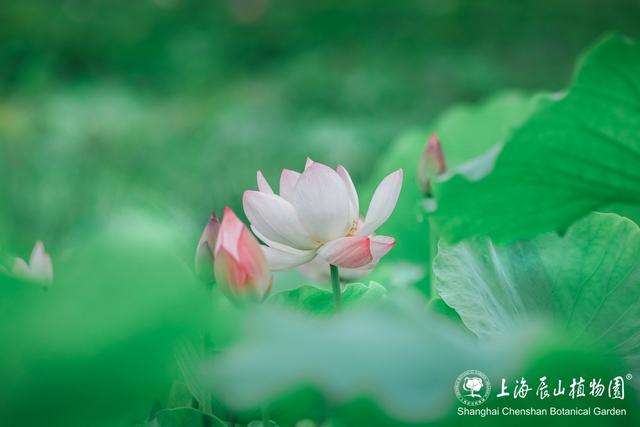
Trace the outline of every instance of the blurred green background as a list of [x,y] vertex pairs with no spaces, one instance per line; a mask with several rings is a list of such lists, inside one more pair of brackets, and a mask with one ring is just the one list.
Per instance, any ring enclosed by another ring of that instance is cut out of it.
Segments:
[[492,1],[432,0],[398,2],[326,0],[137,0],[3,0],[0,9],[0,249],[25,256],[35,239],[43,239],[54,255],[79,225],[96,225],[122,207],[138,204],[185,223],[185,235],[195,234],[211,210],[220,211],[225,203],[239,209],[242,191],[255,185],[255,171],[260,168],[274,182],[281,167],[301,168],[307,155],[324,162],[346,164],[357,182],[362,182],[393,138],[407,129],[424,125],[453,103],[476,101],[500,89],[557,90],[566,87],[577,55],[607,31],[617,30],[631,37],[640,35],[640,2],[636,0]]
[[[579,53],[613,30],[637,39],[640,35],[640,0],[564,0],[485,1],[443,0],[402,1],[276,0],[3,0],[0,4],[0,264],[12,255],[26,257],[36,239],[43,239],[54,260],[55,282],[47,294],[8,275],[0,274],[0,312],[6,317],[0,335],[7,344],[0,370],[4,393],[0,392],[0,415],[20,417],[37,425],[85,425],[92,416],[97,426],[124,420],[142,421],[177,377],[173,346],[184,339],[199,340],[212,324],[217,333],[233,335],[236,323],[220,301],[214,309],[190,273],[191,257],[200,232],[212,209],[220,213],[228,203],[240,214],[241,191],[255,187],[255,171],[260,168],[275,185],[281,167],[301,169],[306,157],[348,167],[360,189],[371,189],[397,158],[383,153],[399,135],[415,135],[429,128],[441,129],[443,135],[457,135],[455,123],[471,123],[483,144],[508,130],[487,125],[503,105],[515,105],[503,122],[509,126],[528,114],[527,96],[502,93],[480,110],[468,115],[463,111],[428,124],[453,105],[477,102],[504,89],[517,88],[525,92],[556,91],[566,88]],[[583,358],[562,352],[538,359],[562,372],[567,365],[618,366],[589,353]],[[425,262],[421,223],[411,247],[406,240],[389,256]],[[416,228],[412,208],[416,196],[396,209],[395,231]],[[422,335],[422,324],[438,330],[430,319],[410,329]],[[406,342],[437,348],[410,335]],[[398,270],[389,263],[385,274],[392,279]],[[376,348],[399,350],[403,345],[381,346],[373,339]],[[412,365],[397,364],[408,373]]]

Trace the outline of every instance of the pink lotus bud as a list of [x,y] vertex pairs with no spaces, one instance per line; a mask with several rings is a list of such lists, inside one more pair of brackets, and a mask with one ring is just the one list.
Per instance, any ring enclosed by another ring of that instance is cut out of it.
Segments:
[[220,226],[220,222],[214,212],[212,214],[200,237],[194,259],[196,275],[202,280],[208,283],[214,282],[214,274],[213,270],[214,258],[214,251]]
[[432,134],[426,144],[419,161],[417,176],[419,185],[424,194],[430,197],[432,194],[431,184],[433,179],[445,173],[447,169],[446,161],[440,140],[436,134]]
[[268,265],[264,254],[257,240],[231,209],[227,207],[224,212],[223,220],[220,226],[214,253],[214,269],[216,281],[222,291],[235,301],[263,301],[271,289],[271,278]]
[[12,271],[13,274],[19,277],[36,282],[42,283],[43,285],[48,286],[53,282],[53,271],[51,259],[49,255],[45,250],[44,244],[38,240],[35,244],[30,256],[29,263],[20,258],[15,259]]

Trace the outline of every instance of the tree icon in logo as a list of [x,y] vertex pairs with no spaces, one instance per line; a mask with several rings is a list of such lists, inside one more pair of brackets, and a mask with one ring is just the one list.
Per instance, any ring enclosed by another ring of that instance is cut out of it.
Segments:
[[463,379],[463,387],[462,385],[464,391],[468,392],[467,397],[478,398],[483,397],[479,394],[475,394],[483,388],[483,379],[477,376],[470,377],[468,376]]
[[491,390],[491,385],[488,377],[483,372],[476,370],[468,370],[459,375],[456,380],[454,386],[454,391],[459,401],[468,406],[477,406],[482,404],[489,398]]

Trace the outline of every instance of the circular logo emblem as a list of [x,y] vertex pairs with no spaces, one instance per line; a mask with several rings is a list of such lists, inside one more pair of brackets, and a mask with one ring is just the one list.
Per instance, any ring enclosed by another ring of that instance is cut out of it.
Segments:
[[456,380],[454,386],[454,391],[459,401],[468,406],[477,406],[482,404],[489,398],[491,390],[491,385],[488,377],[483,372],[476,370],[467,370],[459,375]]

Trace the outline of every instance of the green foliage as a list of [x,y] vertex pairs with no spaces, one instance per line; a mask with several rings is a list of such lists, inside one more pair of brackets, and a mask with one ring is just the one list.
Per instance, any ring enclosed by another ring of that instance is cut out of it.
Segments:
[[0,18],[0,180],[0,248],[13,252],[27,251],[38,237],[56,251],[78,224],[100,224],[124,204],[139,203],[189,220],[185,233],[198,234],[200,221],[227,205],[238,209],[240,192],[255,185],[255,171],[261,168],[272,181],[282,167],[301,168],[306,156],[347,166],[357,184],[369,179],[371,168],[401,130],[424,124],[456,102],[475,102],[504,88],[551,89],[562,87],[578,52],[611,27],[636,36],[640,10],[634,0],[622,0],[604,6],[600,0],[528,0],[516,7],[510,0],[496,0],[487,4],[465,1],[389,2],[382,0],[327,0],[304,4],[298,1],[226,0],[64,1],[64,6],[47,0],[4,0]]
[[227,424],[212,415],[208,415],[195,409],[186,407],[184,408],[165,409],[156,413],[154,420],[148,423],[148,427],[227,427]]
[[443,299],[438,297],[436,297],[431,300],[429,304],[430,308],[433,312],[451,320],[455,322],[462,322],[459,313],[451,307],[445,303]]
[[[396,141],[378,164],[368,187],[371,195],[381,176],[400,167],[404,169],[404,185],[393,216],[380,228],[379,233],[394,236],[397,240],[397,244],[384,261],[397,260],[408,261],[427,268],[430,255],[430,224],[424,209],[424,195],[418,185],[417,175],[418,161],[430,132],[436,133],[441,139],[449,170],[457,170],[465,168],[469,161],[489,150],[507,138],[513,128],[519,125],[534,111],[547,101],[547,97],[537,96],[531,97],[519,92],[507,91],[492,97],[479,105],[464,105],[455,107],[442,114],[428,130],[414,130],[403,135]],[[424,275],[419,282],[422,288],[426,289],[428,285],[428,275]]]
[[428,225],[421,206],[424,196],[417,184],[417,173],[418,161],[430,133],[436,133],[441,139],[448,167],[454,170],[505,140],[512,130],[523,122],[545,99],[540,97],[531,97],[519,92],[507,91],[494,96],[478,105],[465,105],[453,107],[440,116],[428,130],[413,130],[400,137],[378,163],[368,187],[371,195],[383,174],[401,167],[404,171],[404,186],[394,214],[378,232],[398,237],[399,242],[389,255],[390,259],[399,259],[423,262],[428,256]]
[[[640,231],[634,222],[614,214],[593,214],[571,227],[563,237],[551,233],[503,247],[481,237],[452,246],[442,242],[434,267],[441,300],[435,298],[429,306],[412,292],[401,297],[393,290],[373,304],[366,298],[371,292],[358,283],[346,286],[356,291],[358,307],[330,318],[316,315],[332,312],[332,293],[308,285],[272,296],[273,307],[251,314],[238,341],[207,364],[207,380],[215,395],[223,397],[224,404],[240,414],[253,413],[263,405],[268,405],[276,421],[285,424],[307,417],[318,423],[330,419],[346,425],[458,425],[453,398],[448,390],[456,374],[472,365],[495,377],[514,378],[521,375],[536,379],[549,374],[567,381],[575,368],[583,375],[612,377],[629,368],[637,369],[637,298],[640,244]],[[560,102],[548,96],[526,97],[517,93],[504,93],[475,108],[457,108],[444,115],[432,126],[441,138],[450,165],[449,174],[437,188],[438,202],[445,204],[437,214],[450,207],[445,200],[450,183],[461,178],[471,185],[484,174],[491,178],[495,156],[506,142],[494,168],[499,176],[500,159],[520,133],[547,112],[577,95],[569,95]],[[406,263],[428,265],[428,227],[418,186],[411,186],[427,132],[415,131],[400,139],[380,164],[374,177],[398,167],[405,168],[406,183],[396,213],[380,232],[398,237],[398,245],[390,255],[392,265]],[[494,187],[494,197],[500,198],[523,179]],[[637,420],[633,392],[623,406],[629,410],[629,420]],[[609,425],[609,420],[587,418],[588,425]],[[558,405],[587,405],[560,398]],[[483,339],[477,343],[460,322]],[[487,405],[498,408],[504,403],[493,398]],[[450,221],[470,214],[457,211]],[[284,311],[284,306],[302,308],[296,312]],[[508,425],[508,419],[499,419],[494,425]],[[556,419],[548,419],[548,425],[563,425]],[[584,95],[583,108],[588,108],[589,96]],[[526,407],[527,403],[514,402],[513,407]],[[476,197],[469,188],[464,197]],[[546,121],[551,128],[558,122]]]
[[46,292],[33,285],[21,282],[0,273],[0,310],[5,318],[0,327],[0,340],[5,343],[0,371],[4,389],[9,390],[0,401],[0,419],[15,421],[15,425],[40,425],[63,426],[81,424],[101,413],[94,425],[131,420],[147,412],[153,400],[163,394],[176,372],[174,353],[177,343],[194,338],[205,329],[207,297],[183,263],[172,251],[173,233],[166,224],[137,215],[129,214],[113,220],[107,229],[84,241],[77,241],[74,250],[65,257],[54,259],[54,283]]
[[[307,285],[295,289],[279,293],[272,296],[269,301],[277,304],[287,306],[291,308],[300,308],[310,313],[319,314],[330,314],[335,313],[335,306],[333,292],[329,289],[318,288],[318,287]],[[378,302],[386,296],[386,289],[376,282],[369,282],[369,284],[357,283],[350,283],[344,286],[342,292],[342,298],[343,308],[347,309],[360,306],[372,305]]]
[[565,230],[572,222],[594,210],[614,202],[640,204],[638,164],[640,157],[640,119],[636,111],[640,101],[640,46],[615,35],[603,41],[584,57],[568,94],[537,113],[511,136],[498,156],[493,171],[478,181],[458,175],[444,182],[438,189],[438,209],[435,216],[443,236],[453,241],[476,235],[488,235],[498,241],[510,241],[533,236],[541,232]]
[[[474,364],[486,372],[506,374],[514,371],[542,376],[546,370],[564,379],[571,366],[596,375],[611,374],[619,362],[606,349],[612,345],[628,366],[636,367],[637,291],[637,255],[640,251],[640,232],[634,222],[613,214],[594,214],[570,228],[566,236],[544,235],[534,240],[503,247],[481,238],[450,247],[442,243],[435,267],[438,289],[444,301],[434,300],[431,309],[453,319],[453,323],[428,313],[422,301],[413,306],[387,298],[373,307],[350,311],[330,319],[278,311],[262,311],[247,320],[252,326],[233,347],[213,359],[208,369],[210,383],[216,395],[225,395],[225,402],[241,413],[268,403],[282,424],[313,413],[315,421],[322,421],[331,415],[349,425],[377,425],[411,423],[424,424],[438,418],[455,426],[457,418],[447,416],[452,407],[451,396],[437,394],[470,362],[465,359],[471,352]],[[577,95],[557,102],[546,96],[530,97],[506,93],[475,109],[458,109],[445,115],[435,125],[449,159],[451,173],[477,178],[478,157],[507,141],[495,169],[519,133],[512,135],[514,127],[525,129],[550,110]],[[422,194],[414,187],[405,188],[395,215],[381,232],[398,237],[400,249],[403,241],[415,246],[394,252],[396,259],[425,263],[428,256],[428,226],[420,221]],[[427,133],[417,131],[401,139],[379,166],[380,171],[404,166],[408,184],[415,176],[415,167]],[[331,312],[332,294],[310,286],[275,295],[271,301],[297,307],[310,314]],[[475,343],[455,322],[458,317],[490,346]],[[533,338],[525,333],[541,318],[545,323],[536,330],[556,329]],[[484,171],[490,173],[493,159],[485,155]],[[402,383],[410,378],[429,378],[429,385],[420,382]],[[438,187],[438,195],[447,194],[447,180]],[[584,94],[583,108],[588,108],[589,97]],[[361,284],[352,284],[353,289],[363,289]],[[494,189],[496,199],[504,196]],[[519,184],[503,183],[501,188]],[[394,360],[393,367],[383,360]],[[410,335],[419,330],[420,337]]]
[[252,421],[246,425],[248,426],[246,427],[278,427],[278,424],[273,421],[269,420],[266,423],[262,421]]
[[[0,297],[0,326],[0,420],[3,425],[65,426],[226,427],[311,427],[460,425],[452,383],[462,371],[479,368],[495,380],[502,378],[591,375],[604,378],[640,368],[640,270],[639,187],[640,131],[640,45],[612,36],[586,55],[567,94],[547,96],[496,90],[506,87],[554,89],[562,82],[576,52],[610,25],[636,32],[640,9],[630,0],[612,6],[593,0],[498,2],[380,2],[328,0],[324,2],[157,0],[142,2],[7,0],[0,11]],[[397,245],[366,278],[343,286],[344,310],[337,313],[327,283],[310,284],[295,271],[276,275],[272,296],[261,305],[234,305],[216,290],[197,282],[190,271],[197,237],[210,211],[230,205],[240,213],[241,192],[255,186],[255,171],[261,169],[274,184],[281,168],[302,169],[306,156],[332,164],[343,163],[370,194],[383,176],[402,166],[406,180],[396,210],[380,232],[397,238]],[[416,182],[417,160],[431,131],[440,135],[450,170],[435,187],[438,200],[434,218]],[[54,284],[46,291],[9,273],[14,254],[25,255],[36,239],[43,239],[54,260]],[[628,389],[625,418],[584,419],[584,425],[638,425],[637,393]],[[454,246],[441,242],[434,270],[440,296],[429,301],[412,287],[427,291],[437,230],[452,242],[470,238]],[[566,419],[520,419],[518,425],[566,425]],[[424,124],[452,100],[464,102]],[[512,417],[490,420],[493,426],[512,425]],[[559,406],[586,405],[588,401],[563,400]],[[485,405],[498,408],[505,402],[493,397]],[[628,216],[590,213],[595,208]],[[486,421],[465,417],[465,426]],[[467,103],[496,92],[480,104]],[[411,129],[389,144],[400,129]],[[510,400],[515,408],[531,403]]]
[[[465,332],[428,312],[421,297],[411,292],[393,296],[375,308],[352,310],[331,318],[313,318],[306,314],[273,309],[252,313],[244,320],[250,327],[238,343],[214,358],[207,370],[209,382],[218,396],[223,396],[227,404],[241,411],[268,404],[273,415],[285,413],[279,421],[302,418],[323,408],[317,416],[320,420],[336,410],[348,419],[347,425],[385,425],[391,419],[408,422],[424,422],[445,415],[454,401],[450,386],[457,375],[472,365],[490,374],[508,373],[515,368],[523,351],[539,337],[539,331],[533,330],[488,347],[480,346]],[[349,405],[365,404],[360,397],[374,403],[378,410],[371,412],[349,409]]]
[[466,326],[481,338],[508,335],[522,324],[539,317],[547,318],[556,325],[567,329],[578,343],[591,342],[614,349],[614,352],[625,357],[634,369],[640,369],[640,339],[637,334],[640,323],[640,230],[634,222],[614,214],[592,214],[569,228],[565,236],[543,235],[529,242],[519,242],[506,246],[497,245],[485,238],[474,239],[454,246],[441,245],[434,267],[439,295],[458,312]]

